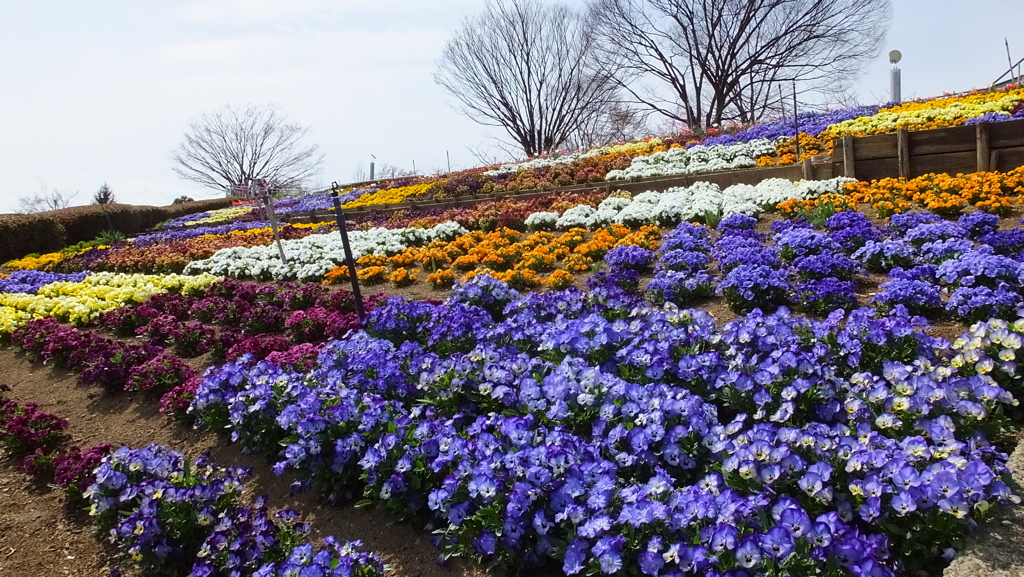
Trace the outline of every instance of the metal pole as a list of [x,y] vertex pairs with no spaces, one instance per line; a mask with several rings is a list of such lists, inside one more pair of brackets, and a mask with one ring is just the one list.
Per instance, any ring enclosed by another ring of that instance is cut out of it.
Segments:
[[798,115],[796,85],[794,81],[792,86],[793,90],[793,108],[795,135],[795,150],[796,162],[799,162],[800,158],[800,150],[799,135],[800,133]]
[[898,66],[894,66],[891,72],[891,99],[894,104],[899,104],[902,102],[901,89],[901,71]]
[[273,198],[268,187],[263,186],[261,192],[266,208],[268,217],[272,228],[274,238],[283,264],[287,267],[288,262],[279,233],[277,221],[273,206]]
[[356,311],[361,322],[365,321],[365,313],[357,276],[355,262],[352,253],[347,232],[347,225],[338,195],[338,186],[335,181],[332,185],[332,191],[331,195],[336,213],[336,220],[342,239],[346,262],[351,282]]

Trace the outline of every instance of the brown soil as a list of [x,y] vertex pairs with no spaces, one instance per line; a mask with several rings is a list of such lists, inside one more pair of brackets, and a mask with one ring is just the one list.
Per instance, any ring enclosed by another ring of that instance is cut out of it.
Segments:
[[[128,395],[101,395],[97,389],[79,386],[70,372],[27,362],[8,347],[0,351],[0,381],[13,387],[10,397],[20,402],[37,402],[41,408],[68,419],[73,444],[86,447],[105,442],[141,447],[156,442],[194,457],[208,449],[214,463],[251,468],[253,475],[246,485],[249,496],[266,495],[272,507],[294,509],[312,526],[315,540],[331,534],[341,540],[362,540],[365,549],[379,553],[395,577],[483,577],[485,570],[457,560],[443,569],[436,564],[437,552],[428,542],[428,533],[406,524],[391,525],[383,512],[354,508],[351,503],[331,507],[316,492],[290,493],[291,476],[275,477],[268,462],[261,457],[242,455],[237,447],[211,433],[200,433],[160,415],[157,401]],[[115,561],[89,529],[84,518],[64,509],[63,492],[33,485],[9,460],[0,464],[0,574],[13,577],[51,575],[107,575]]]

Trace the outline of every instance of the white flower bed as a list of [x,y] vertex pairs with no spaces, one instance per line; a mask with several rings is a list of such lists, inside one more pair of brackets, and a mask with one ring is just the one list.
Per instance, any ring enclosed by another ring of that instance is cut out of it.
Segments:
[[762,156],[775,154],[776,149],[772,141],[765,139],[756,139],[745,143],[707,146],[698,145],[688,148],[676,148],[646,156],[634,158],[630,167],[623,170],[614,170],[607,173],[606,177],[608,181],[629,179],[634,177],[643,178],[703,173],[717,171],[756,167],[756,159]]
[[[259,246],[250,248],[238,247],[223,249],[215,253],[211,258],[192,262],[186,267],[187,275],[207,272],[238,278],[262,278],[311,280],[320,278],[335,266],[344,262],[344,253],[342,240],[338,232],[309,235],[305,238],[282,241],[289,261],[288,267],[282,263],[276,245]],[[395,255],[412,246],[422,246],[434,240],[451,240],[469,232],[455,222],[446,222],[429,229],[417,228],[395,229],[376,228],[366,231],[353,231],[348,234],[354,259],[369,254]]]

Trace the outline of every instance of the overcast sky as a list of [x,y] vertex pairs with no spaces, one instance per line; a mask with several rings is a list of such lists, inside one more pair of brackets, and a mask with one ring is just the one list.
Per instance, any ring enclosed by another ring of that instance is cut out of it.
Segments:
[[[190,120],[227,103],[277,103],[288,119],[311,127],[309,142],[319,144],[326,157],[322,183],[351,181],[358,163],[371,160],[426,171],[447,168],[446,151],[454,169],[478,165],[470,150],[499,134],[458,115],[431,76],[444,43],[465,16],[481,10],[481,0],[0,0],[0,170],[0,213],[16,209],[17,199],[47,187],[79,192],[74,204],[85,204],[104,181],[110,184],[120,202],[162,205],[183,194],[206,199],[215,195],[180,179],[172,172],[170,158]],[[1003,38],[1008,36],[1015,59],[1024,57],[1020,0],[894,0],[895,14],[886,48],[856,85],[863,104],[887,100],[889,66],[886,55],[892,47],[903,51],[903,92],[905,99],[986,86],[1008,68]]]

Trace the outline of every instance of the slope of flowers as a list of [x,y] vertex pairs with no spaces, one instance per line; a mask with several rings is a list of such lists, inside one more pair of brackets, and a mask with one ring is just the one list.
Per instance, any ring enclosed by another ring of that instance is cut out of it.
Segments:
[[948,363],[949,342],[927,336],[920,321],[898,308],[886,316],[871,310],[832,313],[825,321],[756,312],[719,329],[705,312],[651,309],[629,287],[628,278],[611,275],[587,294],[573,291],[521,296],[501,283],[474,279],[443,306],[393,299],[372,314],[366,330],[347,341],[328,344],[311,374],[286,371],[267,363],[226,365],[203,380],[190,410],[206,426],[278,458],[277,470],[295,469],[333,497],[352,490],[397,516],[430,524],[446,554],[472,557],[513,569],[557,560],[567,574],[635,572],[651,575],[742,570],[761,574],[890,575],[928,564],[998,504],[1017,500],[1006,483],[1005,455],[988,442],[1003,432],[1013,395],[972,362]]

